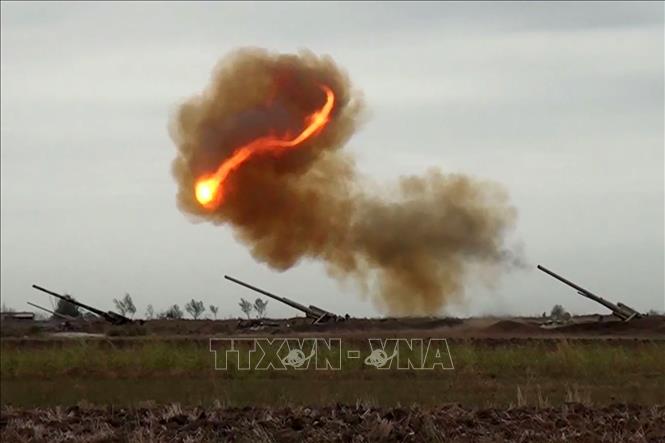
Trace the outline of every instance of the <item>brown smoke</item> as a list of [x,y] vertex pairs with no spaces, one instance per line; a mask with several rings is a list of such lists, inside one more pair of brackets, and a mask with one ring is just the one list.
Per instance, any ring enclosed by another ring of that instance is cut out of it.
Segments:
[[[260,49],[242,49],[225,58],[218,66],[207,89],[181,106],[172,124],[171,133],[179,151],[173,163],[173,173],[179,186],[177,200],[179,208],[195,220],[231,225],[256,259],[278,270],[286,270],[307,257],[325,261],[329,274],[339,278],[352,277],[386,311],[393,314],[438,313],[450,299],[462,296],[467,274],[477,265],[492,267],[506,263],[505,236],[515,222],[516,212],[510,205],[506,193],[497,185],[478,181],[463,175],[443,174],[435,170],[421,177],[404,177],[387,195],[371,194],[364,190],[351,158],[340,150],[353,134],[362,116],[361,94],[352,89],[349,78],[329,57],[318,57],[308,51],[293,55],[274,54]],[[287,153],[256,155],[229,176],[223,204],[212,212],[201,207],[194,197],[194,183],[199,176],[213,171],[241,145],[266,134],[297,133],[302,127],[304,118],[322,104],[320,84],[329,85],[337,99],[330,123],[316,136]]]

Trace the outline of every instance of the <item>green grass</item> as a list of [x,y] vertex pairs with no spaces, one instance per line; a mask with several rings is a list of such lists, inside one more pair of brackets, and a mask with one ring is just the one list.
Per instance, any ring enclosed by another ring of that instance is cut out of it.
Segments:
[[[167,342],[158,340],[140,340],[119,346],[107,341],[83,341],[25,347],[2,344],[0,356],[0,379],[2,383],[2,402],[28,406],[70,404],[82,399],[100,403],[134,403],[146,400],[162,402],[205,403],[221,401],[229,405],[352,402],[358,400],[383,404],[435,404],[450,402],[481,406],[527,403],[559,403],[564,401],[665,403],[665,342],[557,341],[529,341],[492,344],[449,340],[455,370],[415,371],[381,370],[365,367],[361,360],[342,360],[342,371],[293,370],[279,371],[214,371],[214,357],[206,341]],[[365,341],[347,343],[354,349],[361,349],[363,358],[370,352]]]
[[[325,371],[317,371],[312,368],[305,371],[237,371],[231,368],[227,371],[214,371],[214,356],[205,342],[190,342],[172,343],[160,341],[143,341],[130,346],[116,347],[101,341],[80,341],[60,346],[32,347],[2,346],[0,357],[0,379],[32,378],[43,379],[72,375],[97,378],[141,377],[188,375],[240,378],[325,375]],[[456,373],[507,377],[532,375],[553,378],[597,379],[610,380],[621,378],[626,374],[665,374],[665,343],[653,342],[641,342],[626,344],[599,341],[583,343],[560,341],[556,345],[535,341],[518,345],[512,344],[498,346],[450,341],[450,350]],[[442,371],[381,371],[364,366],[362,360],[370,351],[366,345],[361,351],[363,358],[353,360],[342,358],[342,374],[350,372],[365,376],[404,373],[410,376],[439,377]]]

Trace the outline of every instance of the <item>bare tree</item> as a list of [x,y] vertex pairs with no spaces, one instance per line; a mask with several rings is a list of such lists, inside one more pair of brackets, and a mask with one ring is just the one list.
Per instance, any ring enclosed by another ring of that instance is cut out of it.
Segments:
[[136,308],[130,295],[130,294],[126,293],[124,297],[120,300],[116,299],[113,300],[116,307],[120,313],[120,314],[124,316],[128,313],[133,317],[136,312]]
[[132,317],[133,318],[136,312],[136,308],[130,295],[131,294],[126,293],[124,299],[125,303],[127,307],[127,311]]
[[551,311],[550,316],[553,320],[564,320],[568,318],[570,318],[570,314],[565,310],[565,308],[561,305],[558,304],[553,307]]
[[147,320],[151,320],[155,318],[155,316],[154,309],[152,304],[149,304],[146,309],[146,313],[145,315]]
[[218,308],[218,307],[210,304],[209,309],[213,315],[216,321],[217,318]]
[[205,307],[203,302],[201,301],[196,301],[193,299],[185,305],[185,309],[194,319],[198,319],[199,316],[205,311]]
[[168,310],[162,313],[161,313],[159,317],[163,319],[181,319],[184,315],[182,311],[179,306],[176,304],[172,306],[168,309]]
[[265,310],[266,312],[268,302],[260,298],[257,298],[254,303],[253,307],[254,309],[257,313],[257,317],[259,318],[263,318],[264,316]]
[[253,307],[252,303],[248,301],[243,298],[241,298],[239,305],[241,309],[241,310],[247,317],[249,320]]
[[[78,306],[66,300],[62,299],[58,299],[56,307],[54,311],[59,314],[71,317],[80,317],[82,314]],[[65,293],[64,297],[73,299],[74,298]]]

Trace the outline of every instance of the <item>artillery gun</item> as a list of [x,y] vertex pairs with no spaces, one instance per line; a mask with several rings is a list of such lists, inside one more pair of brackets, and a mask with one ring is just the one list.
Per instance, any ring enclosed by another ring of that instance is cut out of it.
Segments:
[[66,321],[71,321],[76,320],[76,318],[71,316],[65,315],[48,309],[30,302],[27,302],[27,304],[34,307],[49,313],[54,317],[56,317]]
[[75,300],[71,297],[62,295],[37,285],[33,284],[32,287],[55,297],[59,299],[64,300],[88,311],[104,319],[114,325],[120,325],[133,323],[133,320],[120,314],[110,311],[105,312]]
[[620,302],[615,304],[577,285],[543,266],[538,265],[537,268],[565,284],[571,287],[577,291],[577,293],[598,303],[610,309],[614,315],[625,322],[627,322],[635,318],[640,318],[641,314],[632,308]]
[[332,321],[339,321],[343,319],[342,317],[313,305],[305,306],[287,298],[279,296],[251,285],[227,275],[224,275],[226,279],[278,301],[287,305],[304,313],[306,317],[312,319],[312,324],[315,324]]

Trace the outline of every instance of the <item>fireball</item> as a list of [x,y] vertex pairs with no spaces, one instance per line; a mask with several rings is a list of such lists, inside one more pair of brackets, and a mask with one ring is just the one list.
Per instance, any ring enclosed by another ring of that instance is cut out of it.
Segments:
[[195,186],[195,198],[201,206],[209,210],[214,210],[222,203],[225,181],[231,172],[238,168],[250,158],[262,152],[274,152],[294,148],[317,134],[328,124],[335,100],[335,96],[332,90],[327,86],[321,85],[326,101],[322,107],[306,117],[304,129],[293,138],[273,136],[264,136],[256,139],[234,150],[232,155],[220,165],[215,173],[198,177]]

